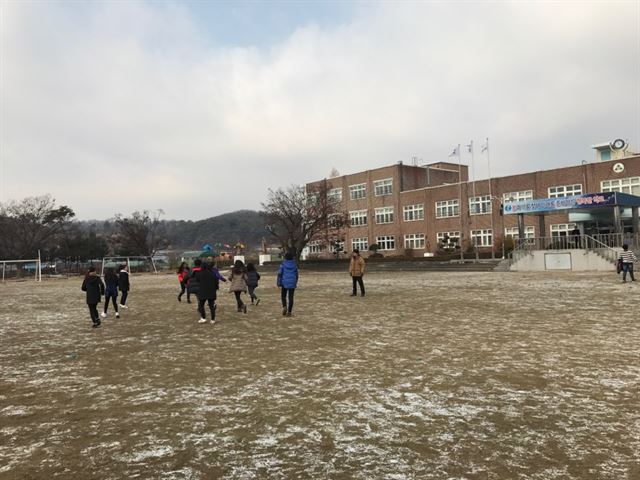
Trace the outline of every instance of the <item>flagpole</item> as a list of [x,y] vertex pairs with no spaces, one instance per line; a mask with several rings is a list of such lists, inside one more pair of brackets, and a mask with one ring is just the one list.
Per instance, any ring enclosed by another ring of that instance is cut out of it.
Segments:
[[[468,150],[471,155],[471,170],[472,192],[472,197],[476,197],[475,179],[474,166],[475,165],[474,154],[473,140],[470,140],[470,144],[468,146]],[[469,203],[468,208],[469,222],[469,226],[472,228],[476,227],[476,223],[475,216],[472,220],[471,215],[471,207]],[[478,260],[479,249],[478,248],[477,241],[474,241],[474,244],[473,244],[476,261]],[[472,239],[472,235],[470,235],[470,240]]]
[[[485,148],[487,155],[488,172],[489,184],[489,193],[491,201],[491,219],[492,239],[491,258],[495,260],[495,253],[494,249],[496,234],[494,227],[494,214],[493,205],[492,184],[491,173],[490,160],[489,139],[487,136],[486,141]],[[504,232],[501,232],[502,243],[504,243]]]

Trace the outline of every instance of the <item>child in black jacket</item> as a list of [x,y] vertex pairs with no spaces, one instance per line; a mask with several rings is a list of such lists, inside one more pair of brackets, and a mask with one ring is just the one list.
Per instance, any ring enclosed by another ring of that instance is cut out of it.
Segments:
[[122,265],[119,270],[118,281],[118,286],[121,293],[120,307],[127,310],[126,302],[130,288],[129,277],[129,273],[126,265]]
[[247,279],[246,281],[252,305],[259,305],[260,300],[255,293],[255,290],[258,286],[259,281],[261,277],[252,263],[247,263]]
[[108,268],[105,273],[104,278],[105,286],[105,302],[103,312],[101,316],[106,319],[110,300],[112,301],[115,312],[116,318],[119,318],[118,306],[117,302],[119,281],[119,276],[115,272],[113,268]]
[[89,269],[83,281],[81,289],[86,292],[86,299],[94,329],[100,326],[100,319],[97,308],[97,304],[101,302],[101,297],[105,291],[105,286],[102,280],[95,270],[95,267],[91,266]]

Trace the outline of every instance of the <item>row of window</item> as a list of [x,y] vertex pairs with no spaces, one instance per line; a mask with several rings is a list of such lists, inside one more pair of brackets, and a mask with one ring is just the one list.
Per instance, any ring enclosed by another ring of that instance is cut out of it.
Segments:
[[[490,229],[471,230],[471,242],[477,246],[486,247],[492,246],[493,242],[493,231]],[[448,232],[438,232],[436,235],[438,244],[444,248],[453,248],[459,244],[460,235],[460,231],[450,231]],[[404,249],[425,249],[426,245],[426,235],[421,233],[404,235]],[[566,224],[555,224],[550,226],[551,236],[568,236],[575,227],[575,223],[568,223]],[[380,250],[395,250],[395,236],[376,236],[376,243]],[[368,237],[360,237],[351,240],[351,246],[352,250],[357,249],[361,251],[366,251],[369,247]],[[509,227],[505,229],[505,237],[517,238],[519,233],[517,227]],[[309,247],[310,253],[320,253],[322,249],[320,242],[310,242]],[[526,238],[535,238],[535,227],[531,226],[526,226],[524,232]]]
[[[411,205],[403,207],[403,217],[404,221],[411,221],[424,220],[424,204],[419,204],[417,205]],[[375,224],[386,224],[394,222],[394,207],[382,207],[374,209]],[[350,226],[363,226],[367,225],[367,218],[368,220],[367,210],[349,211]]]
[[[622,192],[640,196],[640,176],[620,179],[606,180],[601,182],[601,192]],[[574,184],[548,187],[548,198],[557,198],[583,194],[582,184]],[[482,214],[491,212],[491,200],[488,195],[474,197],[469,200],[471,214]],[[525,190],[505,193],[503,195],[503,202],[512,202],[533,200],[533,190]],[[373,182],[375,196],[391,195],[393,191],[393,179],[385,179]],[[356,200],[366,198],[366,183],[348,186],[350,200]],[[328,191],[328,197],[337,202],[343,201],[343,188],[333,188]],[[438,218],[459,215],[449,212]],[[438,202],[440,204],[446,204],[454,201]],[[443,205],[442,209],[447,209],[447,205]]]

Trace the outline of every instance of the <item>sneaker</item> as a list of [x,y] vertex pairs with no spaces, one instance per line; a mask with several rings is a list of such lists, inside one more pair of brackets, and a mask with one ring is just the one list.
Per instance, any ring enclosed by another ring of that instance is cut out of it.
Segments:
[[206,323],[207,319],[206,321],[206,318],[202,318],[197,322],[201,324]]
[[178,295],[177,298],[180,303],[181,301],[181,295]]
[[100,323],[94,323],[92,326],[92,328],[98,328],[100,325]]
[[355,293],[353,293],[349,296],[354,297],[358,295]]
[[287,312],[286,316],[288,317],[292,317],[293,316],[292,312]]
[[212,326],[217,323],[216,320],[212,320],[211,323]]
[[120,318],[120,316],[118,312],[116,312],[115,316],[116,318]]
[[128,309],[129,307],[125,305],[121,304],[118,306],[123,309]]
[[245,305],[243,305],[242,309],[244,314],[248,313],[247,312],[247,306]]
[[283,307],[282,314],[284,316],[286,316],[288,312],[286,307]]
[[107,313],[103,312],[100,314],[102,318],[106,318],[107,317]]
[[256,307],[260,302],[260,299],[257,299],[255,303]]

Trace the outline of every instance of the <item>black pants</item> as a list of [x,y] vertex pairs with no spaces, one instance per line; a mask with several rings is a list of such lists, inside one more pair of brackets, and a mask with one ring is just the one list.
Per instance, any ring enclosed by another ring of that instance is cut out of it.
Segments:
[[88,304],[88,306],[90,314],[91,319],[94,325],[96,325],[100,324],[100,320],[98,311],[97,307],[97,303],[95,304]]
[[121,292],[121,297],[120,304],[122,305],[126,305],[126,301],[128,296],[128,291],[126,290],[122,291]]
[[109,304],[109,300],[111,300],[114,308],[115,312],[118,313],[117,296],[117,291],[114,293],[107,293],[105,296],[104,313],[107,313]]
[[353,290],[353,295],[357,295],[357,286],[359,283],[361,294],[361,295],[365,296],[365,290],[362,276],[352,276]]
[[[283,308],[287,308],[287,310],[290,314],[292,312],[294,301],[294,297],[295,289],[291,288],[292,289],[287,289],[283,287],[281,289],[281,300]],[[287,295],[288,297],[288,307],[287,304]]]
[[236,297],[237,306],[239,310],[243,308],[244,306],[244,304],[241,298],[241,294],[244,292],[238,291],[234,291],[235,299]]
[[179,295],[178,296],[179,301],[183,295],[186,291],[187,295],[187,301],[190,302],[190,292],[189,292],[185,283],[181,282],[180,284],[181,288],[181,291]]
[[201,318],[205,319],[206,317],[204,305],[207,303],[209,307],[211,315],[211,319],[215,321],[215,309],[216,311],[215,299],[210,299],[198,298],[198,311],[200,314]]
[[248,293],[250,297],[252,304],[253,304],[256,299],[257,301],[257,295],[255,295],[255,288],[256,290],[257,286],[248,286]]

